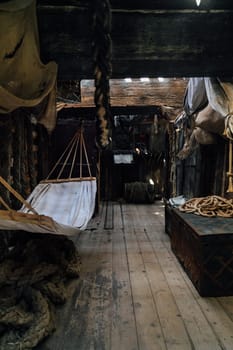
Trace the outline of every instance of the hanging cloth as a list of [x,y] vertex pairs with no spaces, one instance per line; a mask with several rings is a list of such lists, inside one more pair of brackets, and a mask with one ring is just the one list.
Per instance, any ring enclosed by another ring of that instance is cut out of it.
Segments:
[[[92,176],[84,139],[83,135],[83,131],[76,133],[68,146],[50,173],[47,179],[38,184],[26,201],[3,179],[0,176],[0,182],[15,196],[21,201],[23,205],[20,210],[16,211],[10,209],[0,196],[0,201],[7,210],[0,210],[0,229],[9,230],[22,230],[31,232],[60,234],[65,235],[72,235],[85,229],[94,212],[95,207],[96,187],[96,178]],[[80,165],[79,169],[80,173],[80,177],[76,178],[72,177],[79,146]],[[62,180],[61,175],[71,158],[71,167],[68,178]],[[89,177],[82,177],[83,159],[83,152],[87,163]],[[55,171],[61,162],[62,166],[56,179],[49,179],[50,175]],[[61,161],[65,158],[64,162]]]
[[10,0],[0,4],[0,30],[2,34],[0,38],[1,55],[0,56],[0,113],[7,114],[20,107],[33,107],[43,103],[43,112],[39,117],[38,121],[44,125],[50,133],[54,129],[56,122],[56,102],[54,96],[56,96],[56,88],[57,64],[52,61],[44,65],[40,59],[39,39],[36,12],[36,0]]
[[184,98],[184,110],[187,115],[190,116],[196,113],[201,110],[207,105],[208,101],[206,93],[205,84],[204,78],[190,78],[187,86]]

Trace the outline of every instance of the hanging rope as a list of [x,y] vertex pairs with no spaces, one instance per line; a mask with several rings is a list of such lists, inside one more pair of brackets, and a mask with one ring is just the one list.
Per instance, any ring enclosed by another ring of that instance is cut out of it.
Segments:
[[109,126],[111,118],[110,105],[110,93],[109,80],[112,72],[111,59],[111,55],[112,49],[110,33],[111,29],[111,12],[110,5],[108,0],[93,0],[93,40],[92,44],[93,48],[94,72],[95,86],[95,101],[97,117],[96,125],[97,129],[97,144],[104,149],[109,143]]

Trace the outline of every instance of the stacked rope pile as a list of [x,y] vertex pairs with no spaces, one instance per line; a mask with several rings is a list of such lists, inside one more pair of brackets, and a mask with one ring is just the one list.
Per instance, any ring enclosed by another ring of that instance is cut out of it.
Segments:
[[94,73],[95,85],[95,102],[97,113],[97,143],[103,148],[107,146],[109,142],[109,124],[111,119],[110,104],[110,92],[109,81],[112,70],[111,61],[112,48],[110,35],[111,27],[111,12],[109,0],[93,0],[93,40],[92,44],[93,48]]
[[179,208],[180,211],[188,213],[192,213],[203,216],[208,217],[214,217],[218,216],[220,217],[229,218],[233,217],[233,200],[229,199],[229,200],[220,196],[214,195],[210,196],[196,198],[193,198],[187,201],[182,205]]
[[34,238],[26,241],[21,239],[9,252],[7,256],[0,264],[0,349],[9,350],[32,349],[55,329],[55,306],[66,302],[68,295],[68,288],[70,279],[79,276],[80,268],[80,259],[73,242],[65,237],[52,237],[48,235],[41,238],[34,237]]

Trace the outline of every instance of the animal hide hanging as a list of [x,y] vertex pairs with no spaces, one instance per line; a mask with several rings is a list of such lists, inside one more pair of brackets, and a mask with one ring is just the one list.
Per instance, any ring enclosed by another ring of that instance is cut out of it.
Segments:
[[[0,4],[0,31],[5,34],[0,36],[0,45],[1,49],[0,62],[1,67],[0,74],[0,113],[7,114],[20,107],[34,107],[39,105],[47,97],[48,102],[47,109],[57,111],[49,106],[49,102],[54,103],[54,99],[48,97],[52,94],[56,88],[57,65],[54,61],[47,64],[43,64],[40,59],[38,31],[36,13],[36,0],[11,0]],[[54,122],[44,121],[48,118],[54,120],[55,116],[50,114],[42,118],[42,123],[46,126],[54,127]]]
[[195,126],[204,129],[205,131],[221,135],[223,134],[225,126],[225,120],[223,116],[218,112],[213,109],[209,103],[205,108],[198,113],[197,116],[195,120]]

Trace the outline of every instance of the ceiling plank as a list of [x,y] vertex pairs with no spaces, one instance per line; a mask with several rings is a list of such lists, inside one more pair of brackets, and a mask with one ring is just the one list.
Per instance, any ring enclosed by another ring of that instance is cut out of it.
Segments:
[[[233,9],[199,9],[195,8],[170,9],[149,8],[137,9],[127,8],[128,0],[123,8],[123,1],[113,1],[112,22],[112,29],[113,57],[112,61],[113,69],[113,78],[122,78],[128,76],[136,78],[145,75],[150,77],[163,76],[169,77],[212,76],[233,76],[233,47],[232,43],[233,23]],[[41,56],[43,61],[56,60],[59,66],[59,79],[63,80],[76,79],[89,79],[93,78],[91,15],[87,1],[73,1],[66,5],[53,5],[40,1],[38,8],[38,15],[41,49]],[[162,5],[161,1],[155,1],[158,7]],[[230,7],[229,1],[224,1],[226,7]],[[147,6],[153,2],[146,1]]]

